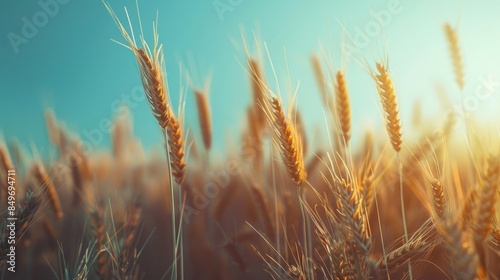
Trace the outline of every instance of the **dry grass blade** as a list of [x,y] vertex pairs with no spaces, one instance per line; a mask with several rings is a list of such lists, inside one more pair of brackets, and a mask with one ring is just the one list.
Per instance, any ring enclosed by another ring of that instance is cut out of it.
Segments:
[[212,142],[212,126],[210,106],[208,100],[208,94],[199,90],[195,90],[196,100],[198,111],[198,115],[200,127],[202,133],[202,137],[206,150],[210,150]]
[[343,144],[347,145],[349,142],[351,136],[350,132],[351,128],[351,118],[350,103],[349,94],[347,88],[345,77],[342,71],[338,71],[336,75],[335,89],[336,97],[336,103],[337,115],[339,120],[344,142]]
[[60,202],[59,195],[58,195],[52,179],[48,176],[42,163],[36,162],[33,167],[33,173],[37,183],[43,189],[43,193],[45,193],[57,218],[62,220],[63,213]]
[[452,60],[453,68],[454,73],[457,84],[461,90],[464,88],[464,71],[462,57],[460,49],[460,45],[458,40],[458,36],[456,30],[447,22],[444,27],[445,34],[449,45],[451,60]]
[[373,74],[377,85],[377,89],[382,103],[385,114],[386,127],[391,141],[392,146],[395,151],[399,152],[401,148],[402,140],[401,123],[399,117],[398,107],[396,99],[396,96],[392,80],[389,75],[388,71],[385,65],[381,62],[376,65],[378,73],[377,74]]
[[281,149],[281,153],[288,172],[290,176],[299,187],[306,177],[301,143],[297,132],[290,122],[286,119],[285,114],[280,101],[277,97],[272,97],[270,104],[273,118],[272,120],[278,140],[277,142]]

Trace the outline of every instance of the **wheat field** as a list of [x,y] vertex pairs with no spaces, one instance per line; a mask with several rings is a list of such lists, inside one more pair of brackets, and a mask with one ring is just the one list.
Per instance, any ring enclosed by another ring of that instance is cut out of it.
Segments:
[[[0,241],[1,279],[310,279],[500,279],[500,242],[499,135],[494,126],[478,121],[472,114],[463,118],[449,113],[451,104],[441,103],[442,119],[426,120],[416,103],[411,123],[403,123],[399,114],[399,94],[389,62],[390,52],[383,58],[357,62],[373,81],[373,93],[379,101],[380,115],[386,131],[366,130],[361,137],[351,132],[364,125],[353,122],[352,113],[363,108],[351,107],[349,85],[357,82],[348,78],[345,67],[336,67],[324,55],[312,54],[310,70],[316,78],[316,93],[322,101],[325,123],[319,125],[327,143],[308,133],[314,124],[304,122],[295,100],[295,93],[282,92],[270,82],[275,73],[266,71],[272,62],[260,53],[247,51],[241,74],[247,77],[249,86],[240,88],[252,97],[245,111],[245,121],[231,137],[238,144],[221,153],[213,149],[211,111],[221,109],[210,102],[211,92],[207,86],[189,88],[195,97],[197,112],[185,111],[185,104],[172,105],[164,57],[167,48],[160,43],[157,25],[153,27],[154,39],[148,42],[142,33],[132,33],[109,5],[104,3],[125,40],[120,44],[129,49],[138,66],[138,74],[163,144],[163,150],[147,151],[133,133],[133,112],[125,108],[112,124],[111,149],[87,152],[79,135],[69,130],[53,110],[47,109],[45,115],[46,130],[54,151],[52,158],[44,157],[12,140],[0,139],[0,180],[2,235]],[[449,51],[449,71],[454,74],[456,91],[460,94],[467,82],[457,27],[445,23],[441,30]],[[15,205],[16,228],[15,243],[15,275],[7,269],[12,266],[11,243],[8,222],[9,206]],[[185,114],[197,114],[198,126],[188,127],[184,121]],[[8,170],[16,170],[15,193],[10,189]],[[8,203],[11,196],[15,197],[15,203]]]

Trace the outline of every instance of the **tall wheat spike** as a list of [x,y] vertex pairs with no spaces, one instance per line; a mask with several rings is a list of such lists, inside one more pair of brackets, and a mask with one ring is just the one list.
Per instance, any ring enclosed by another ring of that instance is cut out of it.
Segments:
[[97,210],[91,213],[91,219],[93,230],[94,236],[96,240],[96,247],[97,255],[95,271],[98,276],[102,279],[108,279],[109,265],[110,267],[109,260],[109,256],[107,250],[105,249],[106,243],[106,229],[104,224],[103,217],[101,211]]
[[404,244],[400,247],[388,253],[386,261],[382,257],[377,263],[377,265],[380,270],[385,270],[387,269],[392,270],[396,270],[404,264],[410,259],[426,251],[429,247],[430,243],[420,239],[417,239]]
[[[406,219],[404,195],[403,182],[403,169],[400,152],[402,141],[401,123],[399,117],[398,106],[395,91],[392,80],[388,72],[387,66],[380,62],[376,64],[376,66],[378,73],[371,73],[376,82],[377,88],[383,107],[385,117],[386,127],[393,149],[398,153],[398,166],[400,186],[399,190],[400,192],[400,199],[401,211],[404,234],[404,241],[409,242]],[[413,280],[412,264],[410,260],[408,264],[409,279]]]
[[280,101],[277,97],[273,96],[270,101],[271,113],[273,119],[271,120],[274,126],[274,129],[278,139],[277,142],[281,150],[282,157],[286,166],[289,175],[299,187],[306,177],[302,149],[298,134],[294,127],[286,117]]
[[474,213],[473,228],[476,238],[482,241],[489,236],[493,226],[492,222],[495,215],[495,205],[497,201],[499,180],[500,170],[500,165],[496,156],[490,155],[487,160],[488,164],[482,179],[483,181],[480,185],[479,194],[477,198],[477,205]]
[[452,62],[456,83],[462,91],[464,87],[464,70],[461,52],[460,50],[460,46],[456,29],[452,27],[448,22],[444,26],[445,35],[449,45],[450,54]]
[[450,255],[450,259],[452,264],[452,270],[454,275],[454,279],[469,280],[476,279],[479,261],[475,251],[474,244],[467,232],[463,232],[461,224],[457,220],[452,217],[448,217],[447,221],[443,225],[441,234],[445,242],[446,247]]
[[59,195],[58,195],[53,182],[52,179],[48,176],[42,163],[36,162],[33,168],[34,176],[38,184],[42,188],[44,193],[46,194],[49,201],[55,214],[58,219],[62,219],[63,213],[60,202]]
[[260,104],[262,104],[265,100],[265,78],[263,72],[259,63],[256,59],[252,58],[248,58],[248,65],[250,72],[251,83],[253,98],[253,109],[256,117],[257,117],[259,129],[266,124],[266,117],[260,108]]
[[345,78],[343,71],[338,71],[336,75],[335,89],[336,97],[336,103],[337,115],[339,120],[344,142],[343,144],[347,145],[349,142],[351,136],[350,132],[351,126],[351,120],[350,101]]
[[324,105],[328,107],[329,109],[330,101],[328,97],[327,88],[326,77],[321,66],[320,58],[316,55],[311,55],[310,59],[316,81],[318,85],[322,100]]
[[439,180],[435,179],[431,179],[430,183],[431,183],[432,188],[433,200],[434,209],[438,217],[442,220],[445,218],[446,212],[446,207],[447,205],[443,186]]
[[8,170],[13,170],[14,168],[14,166],[12,162],[6,147],[3,143],[4,142],[0,142],[0,168],[3,170],[1,171],[7,173]]
[[392,146],[396,152],[400,152],[402,141],[401,123],[399,117],[398,106],[395,92],[392,80],[385,65],[380,61],[376,66],[378,73],[374,75],[377,87],[378,92],[382,103],[385,114],[386,128],[390,138]]
[[349,183],[342,179],[339,185],[340,202],[342,214],[340,220],[347,230],[346,239],[353,238],[354,251],[353,253],[355,260],[354,262],[358,264],[358,274],[363,276],[365,280],[368,276],[368,267],[366,260],[370,252],[372,243],[368,228],[367,222],[365,214],[366,212],[362,204],[362,200],[360,199],[360,195],[356,187]]
[[168,110],[168,87],[164,74],[165,67],[164,64],[164,56],[162,46],[163,45],[158,43],[159,37],[156,24],[153,29],[154,39],[153,49],[151,50],[141,33],[141,41],[142,47],[138,47],[133,36],[131,37],[116,15],[106,2],[104,3],[111,16],[120,30],[122,35],[128,44],[128,48],[133,52],[135,57],[138,62],[141,76],[141,81],[153,115],[157,120],[161,128],[165,129],[167,126],[169,121]]
[[212,142],[212,125],[210,107],[208,100],[208,94],[200,90],[195,90],[195,93],[198,111],[198,116],[200,127],[202,133],[202,137],[206,150],[210,150]]
[[[181,275],[183,270],[183,251],[182,232],[180,229],[181,235],[180,242],[177,241],[177,236],[174,192],[174,188],[171,177],[175,177],[175,181],[180,185],[184,179],[185,168],[184,157],[184,142],[181,123],[176,119],[171,107],[168,103],[168,85],[164,76],[165,69],[162,45],[158,43],[159,37],[157,30],[157,20],[153,27],[154,40],[152,52],[142,34],[142,22],[141,25],[141,34],[140,38],[142,47],[136,45],[134,35],[130,36],[116,15],[107,3],[103,2],[128,44],[128,48],[133,52],[139,64],[142,84],[151,109],[154,116],[157,120],[164,133],[165,146],[167,151],[167,157],[169,161],[171,206],[172,212],[172,240],[174,248],[173,253],[174,262],[172,272],[172,277],[177,276],[177,270],[178,244],[180,244],[180,249]],[[179,189],[179,197],[181,197],[181,193]]]
[[180,185],[184,181],[184,177],[186,168],[185,159],[185,142],[184,140],[182,126],[180,122],[173,114],[169,106],[168,114],[169,118],[169,122],[167,128],[169,150],[170,152],[170,158],[172,170],[172,174],[176,182]]

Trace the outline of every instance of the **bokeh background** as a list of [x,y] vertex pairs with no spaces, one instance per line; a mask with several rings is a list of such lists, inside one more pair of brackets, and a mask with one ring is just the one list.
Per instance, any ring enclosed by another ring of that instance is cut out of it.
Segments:
[[[375,87],[366,70],[353,59],[347,60],[340,43],[354,45],[349,36],[355,40],[361,31],[369,40],[353,55],[358,62],[365,58],[372,66],[376,59],[387,54],[399,97],[405,137],[411,136],[408,126],[414,104],[419,101],[428,120],[434,122],[445,116],[438,110],[436,89],[439,85],[459,108],[462,94],[473,96],[484,79],[500,81],[500,1],[473,1],[387,0],[381,1],[305,0],[222,0],[218,1],[182,0],[157,1],[138,0],[146,39],[151,42],[152,23],[158,14],[160,39],[163,44],[172,102],[177,104],[181,86],[179,64],[191,73],[194,82],[186,89],[186,126],[198,137],[197,114],[191,86],[201,87],[207,77],[211,76],[210,99],[212,108],[214,148],[221,153],[229,142],[237,143],[251,95],[241,38],[246,38],[252,54],[256,54],[253,33],[266,43],[284,94],[289,94],[288,74],[293,88],[300,82],[298,97],[299,109],[310,130],[324,129],[324,117],[309,58],[312,53],[320,54],[321,46],[337,66],[346,61],[352,104],[354,142],[357,135],[367,127],[383,128]],[[71,131],[79,133],[84,140],[89,140],[87,134],[99,128],[101,121],[112,119],[120,102],[132,97],[130,106],[134,119],[136,134],[147,150],[161,143],[160,133],[144,99],[133,98],[141,86],[136,62],[131,52],[109,39],[124,40],[100,0],[59,0],[58,11],[44,20],[40,3],[56,1],[0,0],[0,131],[6,139],[18,138],[25,145],[35,144],[42,153],[49,147],[43,117],[44,108],[51,107]],[[455,84],[443,29],[445,21],[458,27],[466,71],[466,88],[461,94]],[[123,7],[127,6],[137,35],[139,29],[135,1],[108,0],[111,6],[122,20],[126,20]],[[492,95],[482,99],[474,106],[473,113],[488,115],[497,112],[499,91],[495,89]],[[17,45],[11,42],[23,34],[24,17],[30,22],[37,20],[42,23],[32,37]],[[104,133],[102,141],[94,141],[98,148],[109,147],[109,134]],[[379,13],[389,11],[389,16],[382,28],[376,20]],[[269,60],[265,57],[267,78],[273,80]],[[380,32],[374,30],[374,24],[380,28]]]

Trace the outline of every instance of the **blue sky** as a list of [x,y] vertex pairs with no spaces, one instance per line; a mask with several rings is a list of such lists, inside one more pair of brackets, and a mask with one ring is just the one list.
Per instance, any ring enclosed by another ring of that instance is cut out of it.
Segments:
[[[500,81],[500,58],[496,53],[500,48],[500,23],[497,19],[500,3],[493,1],[433,1],[387,0],[383,1],[305,0],[229,0],[211,1],[189,0],[154,1],[138,0],[146,39],[151,41],[152,23],[158,12],[160,40],[164,48],[169,85],[173,103],[177,104],[179,93],[179,63],[184,64],[194,77],[194,86],[202,86],[207,75],[212,77],[210,99],[212,107],[215,150],[222,150],[228,141],[239,142],[246,110],[251,98],[248,77],[240,63],[245,64],[245,53],[241,47],[243,30],[253,52],[252,30],[266,42],[282,88],[286,88],[288,70],[294,88],[300,80],[298,104],[306,122],[323,129],[324,125],[319,96],[309,62],[310,53],[319,53],[321,44],[328,54],[332,54],[338,67],[341,57],[340,45],[346,32],[357,39],[361,31],[369,40],[355,57],[364,58],[373,65],[378,52],[389,54],[391,69],[400,100],[404,126],[408,122],[414,102],[421,98],[426,115],[437,121],[441,116],[437,112],[435,88],[439,83],[447,90],[455,101],[459,102],[459,93],[454,83],[442,26],[444,22],[458,23],[466,70],[466,94],[473,95],[482,78],[490,75]],[[43,117],[44,108],[51,107],[72,132],[83,134],[98,129],[101,121],[111,119],[117,101],[135,94],[140,82],[136,61],[130,51],[109,39],[124,40],[100,0],[67,0],[15,1],[1,0],[0,5],[0,130],[6,139],[19,138],[25,145],[33,142],[41,149],[48,146]],[[378,128],[382,125],[377,97],[373,83],[360,65],[351,60],[347,67],[348,84],[351,92],[354,134],[355,138],[370,124]],[[137,99],[132,110],[136,134],[147,149],[160,142],[160,134],[146,102]],[[121,19],[126,20],[123,7],[127,5],[134,27],[138,30],[135,1],[110,0],[109,3]],[[187,91],[186,125],[195,135],[199,135],[193,91]],[[375,17],[381,12],[389,16],[380,32],[375,33]],[[493,102],[481,100],[474,112],[486,112]],[[39,3],[57,3],[57,9],[51,6],[54,15],[48,15]],[[35,27],[27,37],[22,34],[27,21]],[[109,147],[109,135],[105,134],[98,146]],[[215,6],[228,8],[221,17]],[[266,58],[266,73],[271,78],[269,63]]]

